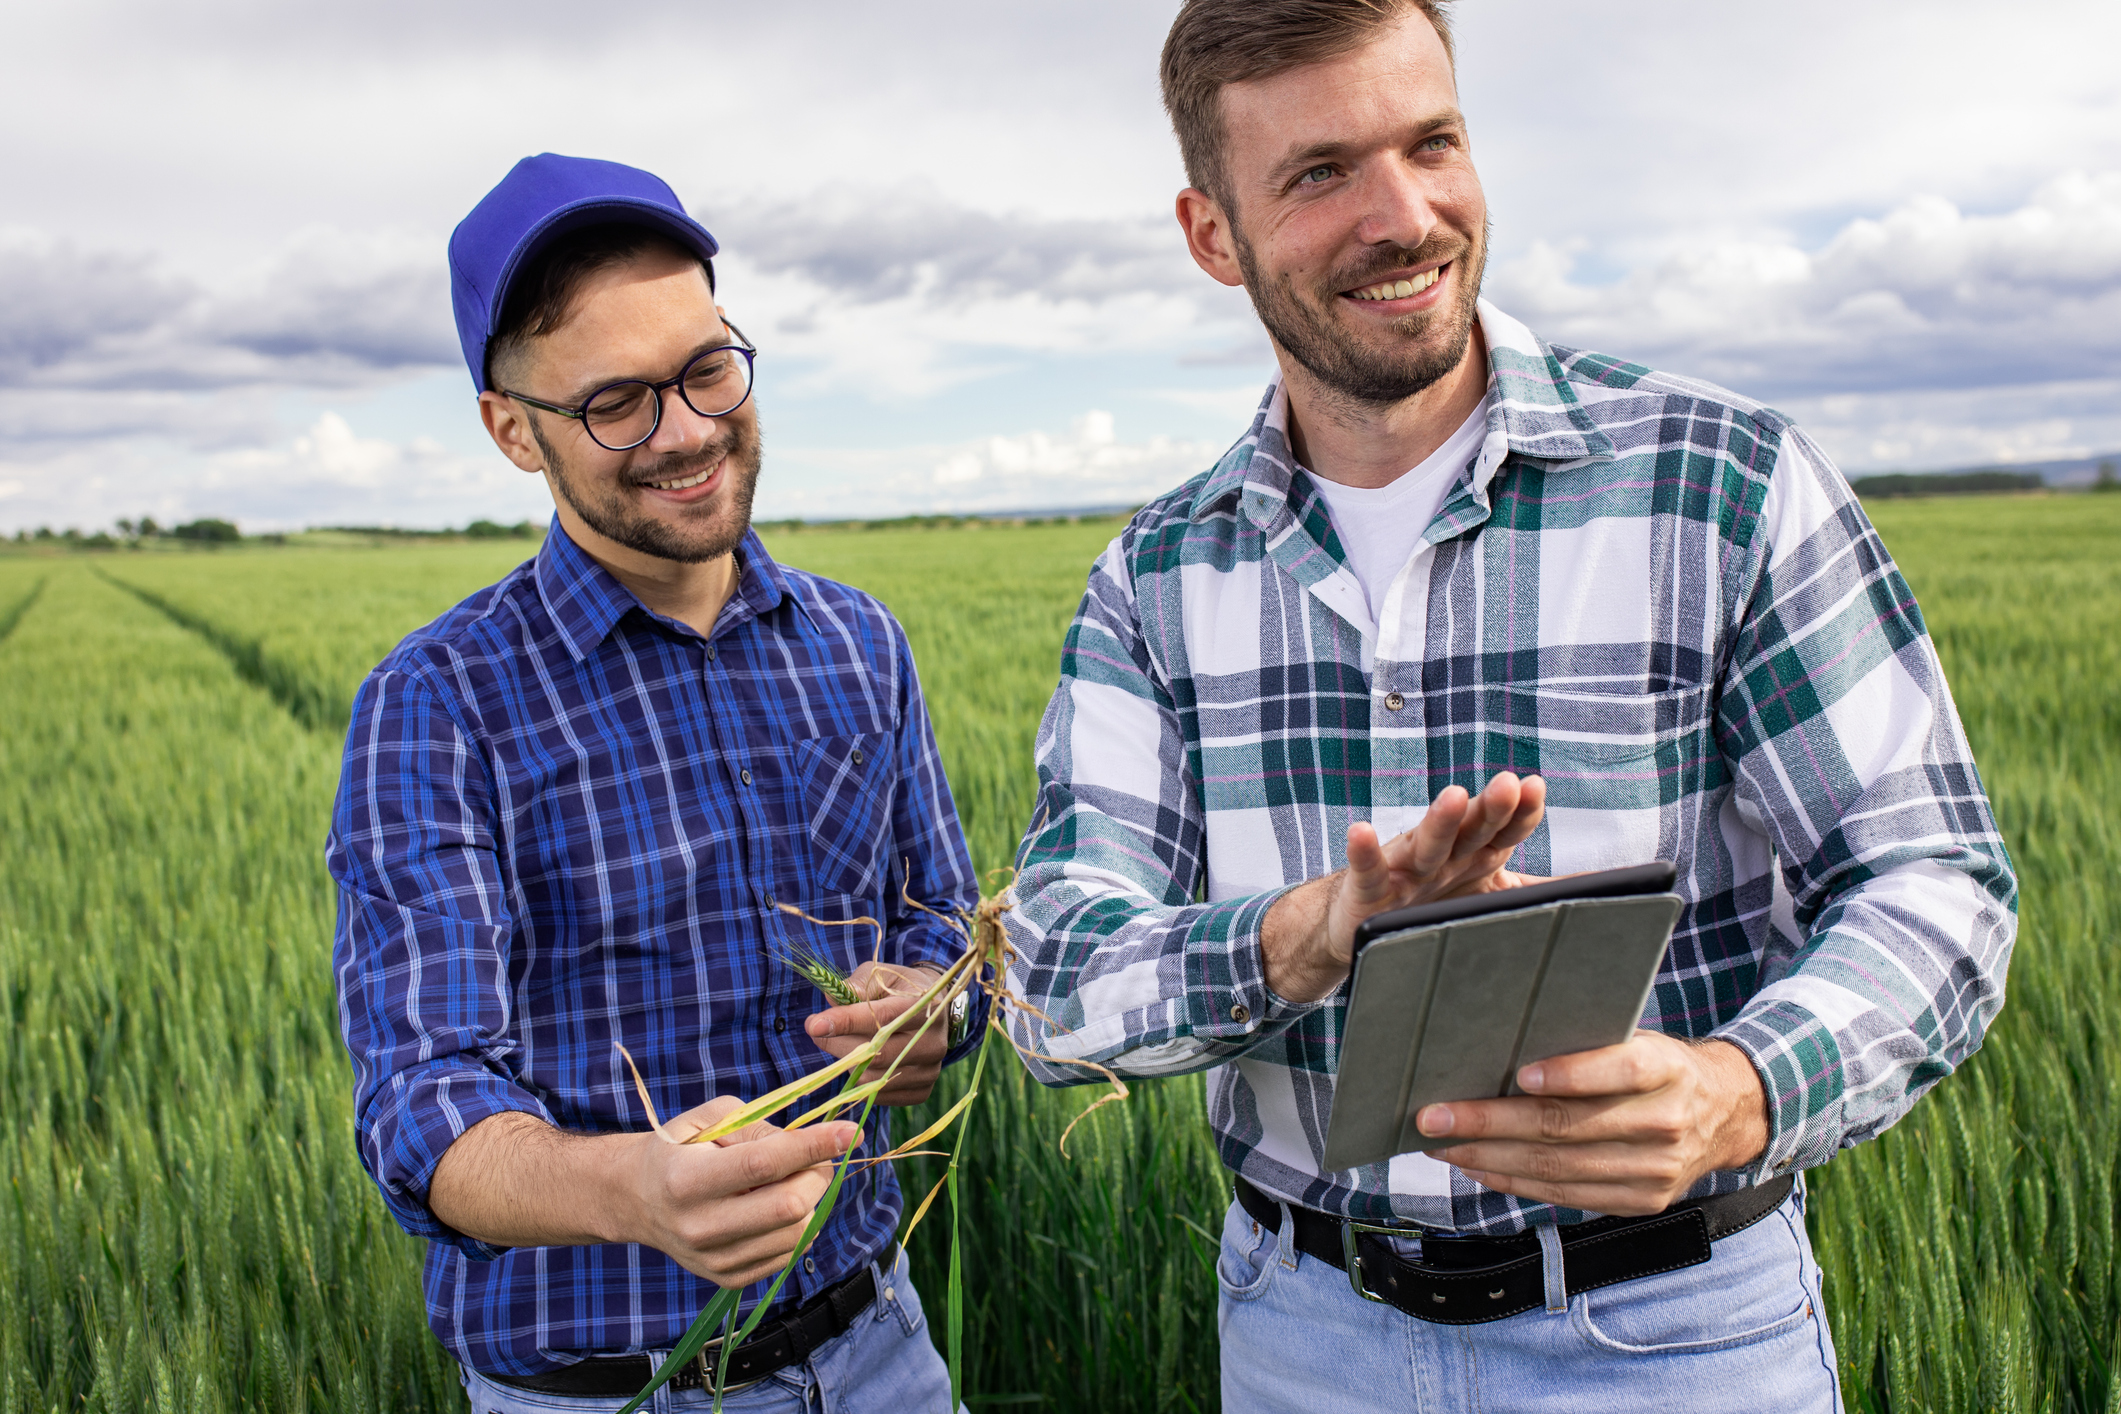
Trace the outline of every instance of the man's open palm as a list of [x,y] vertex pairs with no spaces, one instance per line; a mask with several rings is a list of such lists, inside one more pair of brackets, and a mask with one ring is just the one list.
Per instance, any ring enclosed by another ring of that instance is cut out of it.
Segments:
[[1418,825],[1388,841],[1380,842],[1373,826],[1363,821],[1350,827],[1347,842],[1348,865],[1327,915],[1327,940],[1334,955],[1352,966],[1355,928],[1377,913],[1434,900],[1519,886],[1527,879],[1503,868],[1513,850],[1534,832],[1544,815],[1545,783],[1504,771],[1491,779],[1477,798],[1454,784],[1440,793]]
[[1345,981],[1353,964],[1355,930],[1363,921],[1380,912],[1444,898],[1514,887],[1534,880],[1503,868],[1513,850],[1533,833],[1544,816],[1545,782],[1504,772],[1491,779],[1477,798],[1455,785],[1440,793],[1416,827],[1381,843],[1373,825],[1361,821],[1348,828],[1346,869],[1291,890],[1269,912],[1262,939],[1268,986],[1293,1002],[1313,1002]]

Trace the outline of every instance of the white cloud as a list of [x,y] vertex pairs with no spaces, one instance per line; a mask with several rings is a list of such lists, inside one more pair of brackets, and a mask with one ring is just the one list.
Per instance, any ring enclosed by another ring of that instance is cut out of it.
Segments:
[[1810,249],[1852,215],[1878,213],[1924,193],[1939,193],[1965,209],[1989,211],[2019,204],[2029,187],[2055,172],[2121,169],[2121,92],[2110,56],[2121,49],[2121,7],[2108,0],[2054,0],[2003,9],[1986,0],[1851,4],[1844,0],[1781,0],[1771,5],[1705,5],[1696,0],[1639,0],[1625,7],[1483,0],[1456,6],[1462,99],[1504,247],[1514,255],[1536,239],[1584,238],[1602,270],[1641,266],[1681,241],[1766,236]]
[[146,251],[85,250],[37,231],[13,230],[0,237],[0,304],[9,314],[0,324],[0,387],[158,392],[268,385],[324,387],[361,386],[455,359],[445,271],[436,248],[392,233],[352,234],[313,227],[296,233],[267,262],[234,272],[214,289],[162,269]]
[[768,356],[800,370],[790,388],[799,395],[829,391],[851,400],[918,399],[1013,372],[1024,357],[1146,353],[1183,360],[1197,351],[1241,344],[1257,359],[1264,346],[1244,295],[1208,281],[1188,260],[1174,226],[1167,220],[1048,218],[1023,212],[997,215],[958,203],[930,186],[916,184],[891,190],[827,188],[785,204],[735,207],[723,212],[724,256],[716,263],[731,316],[769,344]]
[[280,529],[331,523],[418,525],[461,523],[477,517],[543,515],[551,509],[543,480],[521,472],[495,452],[478,457],[453,453],[426,436],[403,442],[358,435],[342,415],[327,410],[310,427],[285,445],[219,454],[208,459],[194,486],[193,495],[248,505],[257,528]]
[[217,390],[210,395],[175,391],[15,388],[0,386],[0,446],[17,459],[32,460],[60,454],[82,443],[101,444],[139,437],[157,437],[185,450],[201,452],[267,444],[283,434],[271,408],[272,394],[266,389]]
[[1248,426],[1257,412],[1264,394],[1266,375],[1271,373],[1271,353],[1256,361],[1264,375],[1249,382],[1218,388],[1169,388],[1156,390],[1155,396],[1164,401],[1187,409],[1210,414],[1231,425],[1233,433]]
[[2121,378],[2104,378],[1995,389],[1836,394],[1791,400],[1781,406],[1833,451],[1849,472],[1994,464],[2025,464],[2085,457],[2121,448]]
[[1155,435],[1133,442],[1119,440],[1114,416],[1095,408],[1075,418],[1065,435],[1036,430],[948,445],[917,446],[873,451],[779,449],[776,460],[820,468],[837,483],[825,490],[776,485],[770,469],[759,495],[761,518],[848,516],[915,513],[985,513],[1121,506],[1148,501],[1213,465],[1226,446]]
[[1021,212],[999,214],[954,201],[930,182],[887,188],[827,186],[796,199],[728,206],[701,215],[715,220],[728,246],[764,273],[798,272],[843,301],[872,302],[917,293],[932,302],[947,305],[1033,293],[1054,301],[1095,301],[1136,293],[1192,295],[1201,283],[1168,218],[1110,219],[1056,218]]
[[2043,384],[2111,366],[2121,357],[2121,172],[2065,174],[2042,185],[2021,207],[1996,215],[1968,214],[1936,195],[1911,198],[1881,216],[1852,219],[1816,251],[1769,239],[1703,241],[1605,286],[1576,283],[1569,251],[1545,244],[1496,271],[1489,284],[1496,298],[1558,343],[1589,346],[1777,397],[1838,391],[1887,391]]
[[109,339],[136,334],[178,314],[194,297],[187,284],[155,271],[151,257],[141,252],[84,251],[32,231],[14,229],[0,232],[0,306],[7,314],[0,322],[0,382],[14,382],[73,359]]
[[288,364],[297,381],[310,381],[316,364],[329,376],[341,368],[387,372],[455,362],[461,357],[450,311],[448,282],[440,245],[394,232],[348,233],[323,226],[298,230],[265,266],[249,272],[201,311],[198,329],[202,337]]
[[376,524],[414,527],[464,524],[474,518],[542,520],[552,508],[542,479],[519,472],[496,452],[482,456],[457,454],[422,436],[403,441],[361,435],[339,412],[325,411],[302,433],[285,439],[208,452],[183,452],[158,437],[51,443],[35,463],[13,463],[0,456],[0,482],[16,487],[6,512],[11,528],[39,525],[103,528],[120,516],[150,515],[167,524],[209,515],[233,520],[250,534],[333,524]]

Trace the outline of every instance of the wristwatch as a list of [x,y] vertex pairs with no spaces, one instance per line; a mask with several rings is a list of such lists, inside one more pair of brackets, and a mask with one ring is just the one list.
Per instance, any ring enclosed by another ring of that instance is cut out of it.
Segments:
[[950,1004],[948,1014],[947,1047],[953,1050],[963,1043],[969,1033],[971,1020],[971,1001],[970,988],[956,994]]

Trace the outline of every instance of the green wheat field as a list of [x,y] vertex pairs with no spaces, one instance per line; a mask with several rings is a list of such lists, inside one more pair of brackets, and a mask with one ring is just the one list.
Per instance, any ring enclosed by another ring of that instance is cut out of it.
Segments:
[[[357,1162],[328,962],[333,902],[321,855],[348,701],[359,678],[401,635],[507,570],[529,547],[523,542],[0,558],[0,1275],[0,1411],[462,1410],[454,1369],[424,1328],[417,1243],[394,1229]],[[2121,1263],[2116,1262],[2121,892],[2121,496],[1891,501],[1875,515],[1922,600],[2023,880],[2023,924],[2005,1011],[1982,1052],[1890,1133],[1814,1174],[1813,1224],[1851,1407],[1881,1410],[2120,1410]],[[1041,1091],[1003,1054],[973,1118],[966,1253],[970,1403],[1063,1409],[1200,1410],[1217,1404],[1212,1240],[1230,1190],[1208,1139],[1198,1078],[1146,1085],[1085,1123],[1063,1159],[1054,1141],[1095,1091]],[[908,626],[976,860],[1006,864],[1031,807],[1033,734],[1086,570],[1114,523],[771,533],[774,554],[879,593]],[[915,1238],[915,1269],[939,1313],[948,1227],[934,1215]]]

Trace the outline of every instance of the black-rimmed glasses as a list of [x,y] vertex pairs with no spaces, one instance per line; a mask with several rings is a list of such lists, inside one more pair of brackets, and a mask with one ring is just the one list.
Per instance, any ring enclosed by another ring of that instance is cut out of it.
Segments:
[[695,356],[676,377],[665,381],[623,380],[599,388],[574,409],[558,406],[503,388],[502,394],[539,409],[580,421],[592,439],[607,450],[626,451],[650,441],[659,426],[665,391],[675,387],[689,408],[701,418],[724,417],[738,408],[750,397],[756,348],[733,323],[729,330],[740,343],[711,348]]

